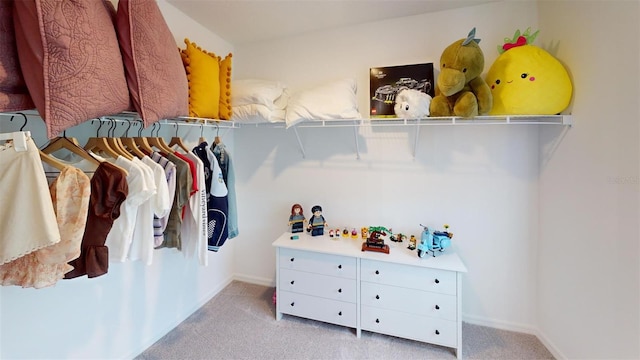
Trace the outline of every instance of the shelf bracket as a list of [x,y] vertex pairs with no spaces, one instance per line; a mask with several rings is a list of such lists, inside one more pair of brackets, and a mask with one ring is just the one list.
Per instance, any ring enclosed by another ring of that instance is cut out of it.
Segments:
[[356,149],[357,157],[358,161],[360,158],[360,153],[358,139],[358,126],[354,126],[353,128],[354,132],[354,136]]
[[420,119],[417,119],[416,124],[415,138],[414,140],[413,159],[415,160],[417,154],[417,150],[419,141],[420,125]]
[[297,141],[302,154],[302,158],[306,158],[306,154],[297,129],[298,128],[294,126],[293,129],[296,136]]

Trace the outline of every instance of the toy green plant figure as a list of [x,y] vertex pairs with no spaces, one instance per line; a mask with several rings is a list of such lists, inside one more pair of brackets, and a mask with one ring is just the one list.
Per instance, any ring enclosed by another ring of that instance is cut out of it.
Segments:
[[291,226],[291,232],[294,233],[302,232],[304,227],[304,223],[305,217],[303,213],[302,205],[296,203],[292,206],[290,215],[289,220],[289,226]]
[[324,227],[328,226],[322,214],[322,207],[318,205],[312,206],[312,212],[313,214],[309,220],[307,231],[310,232],[312,236],[319,236],[323,235]]

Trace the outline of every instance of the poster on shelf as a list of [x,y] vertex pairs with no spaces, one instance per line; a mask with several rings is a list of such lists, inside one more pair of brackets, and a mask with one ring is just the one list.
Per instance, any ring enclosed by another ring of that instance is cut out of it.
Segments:
[[417,64],[370,68],[370,118],[397,118],[394,112],[395,98],[399,90],[408,89],[413,89],[421,91],[434,97],[434,72],[433,63],[423,63]]

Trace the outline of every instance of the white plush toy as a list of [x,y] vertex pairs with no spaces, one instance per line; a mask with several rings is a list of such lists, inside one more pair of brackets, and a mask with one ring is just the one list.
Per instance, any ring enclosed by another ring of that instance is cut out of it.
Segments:
[[428,117],[430,113],[429,109],[432,98],[430,95],[420,91],[412,89],[404,89],[399,91],[395,99],[396,103],[394,107],[394,112],[398,118],[402,118],[411,119]]

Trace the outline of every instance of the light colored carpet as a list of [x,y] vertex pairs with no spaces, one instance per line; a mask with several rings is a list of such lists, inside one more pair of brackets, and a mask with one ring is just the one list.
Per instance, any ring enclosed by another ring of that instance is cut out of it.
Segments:
[[[281,321],[275,321],[275,307],[272,302],[274,288],[234,281],[211,300],[168,334],[138,356],[137,360],[172,359],[455,359],[454,349],[363,331],[360,340],[355,335],[355,329],[284,315]],[[553,359],[552,355],[535,336],[511,332],[463,323],[463,359]]]

